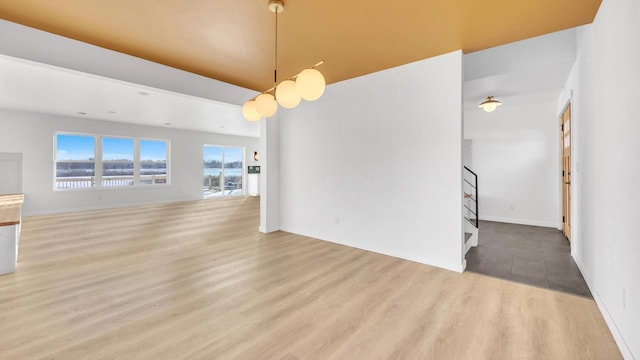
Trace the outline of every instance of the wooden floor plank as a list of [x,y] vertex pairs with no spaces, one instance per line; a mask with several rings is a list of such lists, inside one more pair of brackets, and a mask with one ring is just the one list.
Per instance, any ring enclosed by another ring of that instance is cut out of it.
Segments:
[[31,217],[24,218],[18,272],[0,277],[0,359],[617,359],[622,358],[593,300],[468,273],[462,274],[283,232],[258,234],[259,198],[243,197]]

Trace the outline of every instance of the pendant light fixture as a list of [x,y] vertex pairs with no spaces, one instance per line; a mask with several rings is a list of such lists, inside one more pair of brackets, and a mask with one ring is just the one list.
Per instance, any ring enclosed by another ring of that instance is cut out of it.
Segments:
[[483,109],[486,112],[493,112],[497,107],[502,105],[503,104],[499,101],[494,99],[494,96],[487,96],[487,98],[481,103],[480,103],[478,107]]
[[278,14],[284,11],[284,3],[280,0],[269,0],[268,7],[270,11],[275,13],[275,49],[274,86],[256,97],[248,101],[243,105],[242,112],[246,120],[251,121],[258,121],[263,117],[271,117],[277,112],[278,104],[283,107],[289,109],[295,108],[302,100],[313,101],[321,97],[324,92],[326,85],[324,77],[316,68],[325,62],[321,61],[314,65],[302,71],[296,75],[283,81],[279,84],[277,83],[278,39]]

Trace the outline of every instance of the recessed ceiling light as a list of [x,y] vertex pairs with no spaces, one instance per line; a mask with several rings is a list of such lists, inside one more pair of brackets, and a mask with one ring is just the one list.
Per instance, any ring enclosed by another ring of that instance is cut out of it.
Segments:
[[173,125],[169,122],[164,123],[165,126],[169,126]]
[[226,127],[222,126],[217,127],[220,129],[224,129]]
[[110,114],[115,114],[118,112],[111,110],[107,112]]
[[78,112],[78,114],[82,115],[86,115],[86,112]]
[[137,93],[140,95],[144,96],[148,96],[151,95],[147,92],[141,91]]

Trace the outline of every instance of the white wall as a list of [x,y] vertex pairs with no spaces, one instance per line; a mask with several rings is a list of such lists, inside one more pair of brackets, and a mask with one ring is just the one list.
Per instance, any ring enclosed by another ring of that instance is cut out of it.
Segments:
[[465,139],[463,142],[463,163],[465,167],[471,168],[473,167],[472,146],[472,140],[470,139]]
[[462,271],[462,112],[462,53],[459,51],[330,85],[320,100],[303,104],[294,110],[282,111],[280,115],[280,225],[283,230],[458,271]]
[[22,193],[22,154],[14,153],[4,153],[0,152],[0,194],[11,194]]
[[266,233],[280,230],[280,176],[279,157],[280,153],[279,142],[279,115],[285,110],[281,109],[278,113],[270,118],[261,120],[261,127],[260,150],[261,156],[260,160],[262,164],[261,168],[260,197],[260,220],[259,231]]
[[[204,144],[246,146],[246,165],[259,165],[253,158],[253,152],[259,150],[259,139],[255,138],[233,136],[130,124],[12,111],[0,110],[0,152],[23,153],[23,191],[25,195],[24,214],[29,215],[91,209],[116,207],[139,204],[194,200],[202,198],[202,161]],[[53,139],[56,131],[76,132],[93,134],[155,138],[171,140],[171,185],[146,188],[116,189],[93,189],[74,191],[53,191]]]
[[552,227],[558,227],[560,218],[559,187],[560,182],[559,125],[556,114],[556,100],[551,100],[535,103],[505,104],[493,112],[488,113],[478,108],[465,111],[464,138],[472,140],[473,171],[478,174],[480,219],[494,221]]
[[640,244],[637,225],[640,212],[640,194],[637,190],[640,179],[640,140],[640,123],[638,119],[640,91],[640,3],[636,0],[604,0],[593,24],[578,30],[578,59],[558,106],[559,108],[573,91],[574,148],[573,179],[573,198],[577,200],[574,215],[572,252],[614,336],[626,359],[640,358],[640,260]]

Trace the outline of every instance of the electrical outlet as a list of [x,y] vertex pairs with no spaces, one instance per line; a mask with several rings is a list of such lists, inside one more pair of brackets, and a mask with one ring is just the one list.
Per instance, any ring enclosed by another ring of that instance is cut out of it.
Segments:
[[510,207],[509,205],[510,210],[514,210],[515,208],[515,204],[514,203],[510,203]]

